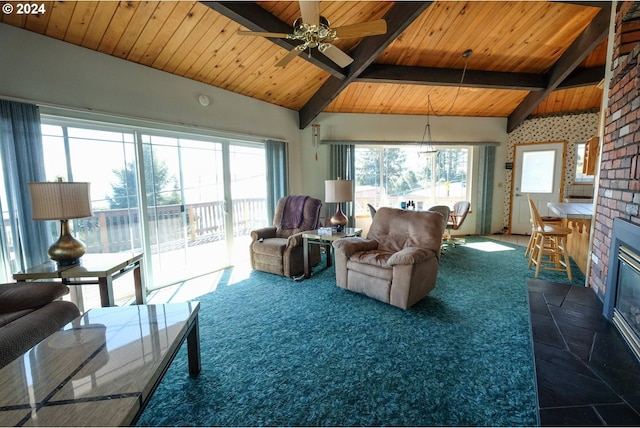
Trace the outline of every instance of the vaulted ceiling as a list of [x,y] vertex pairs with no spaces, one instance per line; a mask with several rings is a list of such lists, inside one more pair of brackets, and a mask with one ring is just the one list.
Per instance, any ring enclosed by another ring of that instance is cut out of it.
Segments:
[[[529,116],[592,110],[600,107],[606,52],[606,39],[611,11],[609,2],[483,1],[437,1],[433,2],[385,1],[320,1],[320,13],[335,27],[381,19],[387,22],[387,34],[336,40],[334,45],[355,59],[351,65],[341,68],[315,49],[301,54],[285,67],[274,67],[299,41],[237,35],[238,30],[292,33],[292,23],[301,15],[299,2],[89,1],[44,2],[45,14],[0,14],[0,22],[257,99],[298,111],[300,129],[306,128],[320,112],[470,116],[508,118],[507,131],[511,131]],[[468,58],[462,56],[467,49],[473,52]]]

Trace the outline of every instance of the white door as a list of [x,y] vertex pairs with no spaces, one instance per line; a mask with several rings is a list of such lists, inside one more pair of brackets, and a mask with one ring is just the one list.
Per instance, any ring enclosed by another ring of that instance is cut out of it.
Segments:
[[531,230],[530,215],[527,194],[532,197],[541,216],[551,215],[547,206],[547,202],[560,202],[562,182],[564,174],[564,157],[566,142],[553,142],[555,143],[525,144],[515,146],[515,163],[513,169],[511,223],[510,229],[512,234],[530,234]]

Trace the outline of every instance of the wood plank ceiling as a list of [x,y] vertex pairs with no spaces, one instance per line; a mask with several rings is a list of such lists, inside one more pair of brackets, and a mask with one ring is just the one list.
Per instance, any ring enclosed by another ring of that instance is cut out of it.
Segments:
[[[317,51],[301,54],[284,68],[273,67],[297,42],[289,40],[236,35],[240,29],[290,33],[293,21],[300,15],[298,2],[269,1],[265,2],[123,1],[44,1],[46,13],[37,15],[1,14],[0,22],[130,61],[298,111],[302,130],[321,112],[507,117],[509,133],[528,116],[591,110],[600,108],[602,92],[598,85],[603,80],[610,9],[609,2],[479,1],[394,2],[390,1],[321,1],[320,12],[336,27],[383,18],[387,20],[388,34],[357,39],[338,40],[333,43],[355,59],[350,66],[343,70]],[[462,55],[468,48],[474,52],[467,60]]]

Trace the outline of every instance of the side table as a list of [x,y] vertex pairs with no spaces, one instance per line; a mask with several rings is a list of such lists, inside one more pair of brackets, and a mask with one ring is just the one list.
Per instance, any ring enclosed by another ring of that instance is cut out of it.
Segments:
[[[60,279],[65,285],[78,286],[90,284],[97,284],[100,290],[101,306],[106,307],[115,305],[112,281],[125,273],[133,270],[136,300],[136,304],[144,304],[146,300],[146,293],[142,286],[141,273],[141,266],[143,253],[102,253],[98,254],[86,254],[80,260],[80,264],[69,266],[58,267],[53,260],[20,272],[14,273],[13,276],[16,281],[22,281],[44,279]],[[81,293],[77,293],[78,297],[76,302],[81,312],[84,312]]]
[[311,278],[311,268],[309,246],[310,244],[319,245],[325,248],[327,264],[327,267],[332,266],[332,242],[342,238],[349,237],[360,236],[362,232],[362,229],[356,228],[345,228],[340,232],[334,232],[330,235],[326,234],[320,234],[318,230],[307,231],[302,233],[303,240],[304,262],[304,278]]

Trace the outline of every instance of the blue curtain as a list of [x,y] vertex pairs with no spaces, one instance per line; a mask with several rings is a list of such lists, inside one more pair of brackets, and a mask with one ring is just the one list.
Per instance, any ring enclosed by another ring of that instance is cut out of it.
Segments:
[[266,159],[267,165],[266,169],[267,179],[267,213],[269,223],[274,218],[277,201],[288,194],[287,151],[287,145],[284,141],[266,140],[265,144],[266,152]]
[[492,233],[491,229],[492,215],[491,217],[492,209],[493,190],[495,163],[495,159],[496,147],[492,146],[482,146],[479,151],[479,184],[478,201],[476,217],[476,233],[483,235]]
[[[354,186],[353,193],[355,197],[355,145],[341,145],[335,144],[330,146],[330,158],[329,179],[333,180],[337,179],[354,180]],[[355,224],[355,206],[354,202],[349,202],[344,204],[343,211],[349,222],[348,225],[353,228]]]
[[32,221],[32,211],[28,187],[29,182],[46,180],[44,165],[44,158],[39,110],[36,105],[0,100],[0,152],[7,199],[7,209],[11,226],[11,240],[16,259],[17,266],[20,270],[48,261],[47,250],[51,243],[47,229],[47,222]]

